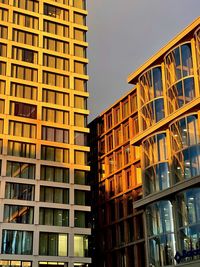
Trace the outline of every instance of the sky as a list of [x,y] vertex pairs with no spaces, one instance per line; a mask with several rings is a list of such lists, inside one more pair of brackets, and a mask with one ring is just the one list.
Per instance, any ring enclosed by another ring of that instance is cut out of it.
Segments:
[[139,67],[187,26],[200,15],[200,0],[87,0],[87,8],[88,12],[87,25],[89,28],[87,39],[89,43],[88,52],[89,63],[88,66],[88,73],[90,77],[88,88],[90,95],[88,102],[90,112],[89,121],[93,119],[115,102],[119,98],[127,93],[133,87],[127,83],[127,78],[130,73],[135,71]]

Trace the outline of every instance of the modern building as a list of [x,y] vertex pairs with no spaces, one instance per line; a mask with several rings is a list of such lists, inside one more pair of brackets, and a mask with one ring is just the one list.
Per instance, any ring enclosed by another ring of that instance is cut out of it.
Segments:
[[70,267],[79,266],[86,267],[92,261],[88,256],[88,237],[91,231],[88,227],[87,217],[90,210],[87,194],[91,190],[87,183],[87,173],[90,169],[87,165],[87,154],[89,150],[85,142],[88,131],[87,125],[87,99],[89,95],[87,91],[87,82],[88,78],[86,68],[88,61],[86,54],[87,45],[86,38],[87,27],[86,22],[86,0],[0,0],[0,164],[0,266],[36,267],[59,266]]
[[[200,17],[196,20],[173,39],[137,70],[129,75],[128,82],[135,86],[128,94],[103,113],[90,126],[96,136],[92,142],[98,144],[95,149],[99,156],[93,162],[94,182],[93,186],[98,194],[98,206],[93,208],[95,227],[92,233],[96,234],[101,251],[102,264],[96,266],[119,267],[146,266],[150,267],[171,266],[184,266],[196,267],[200,265]],[[131,184],[130,193],[133,197],[133,216],[132,227],[129,227],[129,202],[125,200],[128,192],[127,184]],[[133,170],[137,167],[141,167],[142,186],[137,184],[138,179],[137,171],[129,172],[131,177],[127,178],[126,168]],[[134,217],[137,213],[142,214],[142,218],[134,226]],[[122,132],[127,120],[129,127],[129,138],[126,138],[126,131]],[[127,118],[123,116],[126,100],[129,104]],[[117,129],[121,129],[121,137],[123,141],[119,145]],[[140,155],[136,158],[134,151],[140,147]],[[138,127],[134,123],[134,115],[137,115]],[[95,177],[95,163],[98,170]],[[136,102],[138,107],[131,108]],[[132,97],[135,92],[137,98]],[[126,147],[130,148],[127,154]]]
[[124,96],[105,111],[89,125],[90,129],[89,139],[91,150],[89,161],[91,161],[91,171],[90,175],[92,198],[93,229],[92,231],[93,243],[90,245],[96,248],[92,250],[93,267],[111,267],[136,266],[145,267],[144,239],[143,218],[143,209],[138,209],[133,211],[133,202],[142,197],[141,186],[141,175],[140,154],[139,147],[134,147],[130,145],[130,141],[138,134],[138,117],[136,87]]

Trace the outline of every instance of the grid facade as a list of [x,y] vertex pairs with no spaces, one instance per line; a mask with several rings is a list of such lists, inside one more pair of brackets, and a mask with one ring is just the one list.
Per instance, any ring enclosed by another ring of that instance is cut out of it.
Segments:
[[140,147],[130,145],[130,140],[139,133],[136,88],[133,88],[130,93],[123,97],[103,113],[96,119],[90,123],[90,134],[89,138],[91,150],[90,156],[91,166],[90,180],[92,182],[92,194],[93,204],[92,209],[94,228],[92,235],[95,249],[92,256],[93,260],[93,266],[119,267],[124,266],[144,266],[145,262],[144,253],[144,239],[143,216],[143,209],[138,209],[133,211],[133,202],[142,197],[141,182]]
[[86,37],[87,28],[86,23],[87,10],[85,0],[59,0],[55,1],[19,0],[0,0],[0,167],[0,189],[0,200],[1,204],[0,221],[1,228],[0,235],[0,266],[61,266],[89,266],[90,260],[88,253],[88,238],[90,231],[88,224],[88,216],[90,209],[88,194],[90,190],[87,181],[87,176],[89,169],[87,162],[87,154],[89,150],[86,143],[86,137],[88,133],[87,122],[87,99],[89,95],[87,91],[87,65],[88,61],[86,53],[87,46]]

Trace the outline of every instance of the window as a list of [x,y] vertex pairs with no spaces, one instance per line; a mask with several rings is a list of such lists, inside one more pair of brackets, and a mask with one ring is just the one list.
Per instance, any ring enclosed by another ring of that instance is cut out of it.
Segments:
[[87,90],[87,81],[86,80],[82,80],[77,78],[74,78],[74,89],[78,91],[82,91],[86,92]]
[[54,147],[46,146],[42,145],[41,148],[41,159],[44,160],[60,162],[68,163],[69,161],[69,149],[60,148],[58,147]]
[[124,142],[128,141],[130,137],[129,132],[129,123],[127,123],[123,125],[123,140]]
[[122,134],[121,127],[120,127],[116,129],[115,132],[115,146],[117,146],[121,144],[122,140]]
[[50,21],[44,20],[44,32],[46,32],[57,35],[67,38],[69,37],[69,27],[64,25],[60,24]]
[[75,56],[85,58],[86,56],[86,47],[74,44],[74,54]]
[[86,127],[87,125],[87,119],[86,115],[77,113],[74,113],[74,125],[77,126],[82,127]]
[[14,254],[27,255],[31,255],[32,253],[33,236],[33,232],[24,231],[10,230],[3,230],[2,239],[2,254]]
[[46,140],[54,142],[69,143],[69,131],[67,130],[57,128],[42,126],[42,140]]
[[62,226],[66,227],[69,226],[69,210],[56,209],[44,208],[40,208],[39,215],[39,224],[42,225]]
[[40,232],[39,247],[39,255],[58,256],[67,256],[68,252],[68,236],[67,234],[51,233],[46,233]]
[[86,4],[85,0],[73,0],[73,6],[80,9],[86,9]]
[[82,211],[75,211],[74,223],[75,227],[83,228],[87,228],[88,226],[88,212]]
[[33,224],[34,222],[34,208],[32,207],[27,206],[11,205],[4,205],[4,223],[18,223],[29,224]]
[[122,167],[122,151],[120,150],[121,151],[117,151],[115,156],[116,158],[116,168],[118,169]]
[[44,15],[45,15],[59,19],[61,19],[67,21],[69,20],[69,11],[58,7],[56,6],[51,5],[47,4],[44,4]]
[[0,56],[3,57],[7,57],[7,45],[2,43],[0,43]]
[[5,106],[5,101],[1,99],[0,100],[0,113],[4,114]]
[[36,146],[35,144],[25,143],[13,141],[8,141],[8,155],[20,157],[33,158],[35,158],[36,154]]
[[112,126],[112,113],[109,113],[109,115],[108,113],[106,117],[107,121],[107,130],[111,128]]
[[5,77],[6,73],[6,63],[5,62],[1,62],[0,60],[0,75],[4,75]]
[[82,30],[75,28],[74,29],[74,39],[81,41],[86,41],[86,32]]
[[115,194],[115,183],[114,178],[110,178],[109,183],[109,197],[113,197]]
[[26,184],[10,183],[6,183],[5,194],[5,198],[8,199],[14,199],[30,201],[34,201],[34,186],[32,185]]
[[9,121],[9,135],[11,135],[23,137],[32,138],[36,138],[36,125],[25,123],[14,121]]
[[15,83],[11,83],[11,95],[17,97],[30,99],[35,100],[37,100],[37,87],[30,86],[28,85]]
[[101,138],[103,139],[99,140],[99,155],[102,156],[105,152],[105,138]]
[[113,156],[109,156],[108,161],[108,172],[109,174],[113,172],[114,170],[114,160]]
[[124,217],[124,202],[123,198],[120,198],[118,201],[118,217],[119,219]]
[[130,102],[131,106],[131,113],[137,111],[137,94],[133,94],[132,96],[131,94],[131,100],[130,98],[131,104]]
[[6,176],[11,177],[18,178],[31,179],[35,179],[35,170],[36,168],[34,164],[18,162],[11,161],[7,161]]
[[59,40],[47,37],[44,36],[43,43],[43,48],[54,51],[66,54],[69,54],[69,43],[64,41]]
[[[12,267],[13,265],[15,266],[22,267],[26,267],[24,266],[28,267],[32,267],[32,262],[30,261],[25,261],[27,260],[23,261],[14,261],[2,260],[4,261],[0,261],[0,266],[8,267]],[[8,0],[0,0],[0,2],[4,1],[5,2]]]
[[131,155],[130,152],[130,148],[131,147],[127,146],[125,147],[124,148],[124,163],[125,165],[129,163],[130,163],[130,159]]
[[40,186],[40,201],[43,202],[56,203],[65,204],[69,204],[69,189],[67,189],[52,187]]
[[89,198],[88,200],[89,195],[88,197],[89,192],[80,190],[75,190],[74,195],[74,201],[75,205],[82,205],[86,206],[89,205]]
[[2,119],[0,119],[0,134],[3,134],[4,126],[4,120]]
[[122,106],[122,114],[123,118],[127,117],[129,114],[129,102],[127,101],[123,103]]
[[74,135],[74,143],[75,145],[86,146],[87,144],[87,137],[86,133],[80,132],[76,132],[75,130]]
[[38,118],[37,117],[37,106],[28,104],[26,104],[18,102],[11,102],[10,105],[10,114],[16,116],[24,117],[34,119]]
[[111,151],[113,148],[113,135],[111,134],[110,133],[107,137],[107,152]]
[[84,14],[79,14],[81,13],[74,12],[74,23],[82,25],[86,25],[86,18]]
[[13,6],[23,9],[38,13],[39,11],[39,1],[35,0],[28,0],[24,1],[18,0],[14,0],[13,2]]
[[114,111],[114,116],[115,124],[117,124],[121,119],[121,117],[120,106],[117,106]]
[[42,118],[44,121],[48,121],[62,124],[67,124],[68,126],[69,122],[69,113],[68,111],[64,111],[55,109],[47,108],[43,107],[42,110]]
[[121,174],[117,174],[116,177],[116,192],[117,194],[122,192],[123,191],[123,187],[122,174],[120,173]]
[[55,86],[63,88],[69,88],[69,77],[65,75],[57,74],[56,73],[43,71],[43,83],[49,85]]
[[86,64],[81,62],[75,61],[74,64],[74,69],[75,73],[86,75],[87,73],[87,71]]
[[67,59],[55,56],[46,54],[43,54],[43,65],[51,68],[61,69],[62,70],[69,71],[69,60]]
[[127,189],[131,188],[132,184],[131,169],[127,169],[125,172],[125,180]]
[[7,39],[8,37],[8,27],[0,25],[0,38]]
[[75,163],[76,164],[82,165],[86,165],[87,163],[87,152],[81,151],[74,151]]
[[75,170],[74,173],[74,182],[75,184],[79,184],[86,185],[88,183],[87,178],[87,172],[85,171],[79,170]]
[[0,139],[0,154],[2,154],[3,148],[3,141],[4,140]]
[[77,257],[87,257],[88,255],[88,236],[84,235],[74,235],[74,256]]
[[18,24],[18,25],[31,28],[37,30],[39,29],[39,19],[35,17],[31,16],[16,12],[14,12],[13,15],[13,22],[14,24]]
[[27,67],[24,67],[17,65],[12,64],[11,69],[11,76],[15,78],[31,81],[36,82],[38,81],[38,70],[36,69],[31,68]]
[[39,39],[37,34],[35,34],[28,32],[23,31],[15,29],[13,29],[13,41],[29,45],[34,46],[38,46],[39,42],[38,41]]
[[134,136],[139,133],[139,129],[138,116],[134,117],[132,119],[133,130],[133,134]]
[[14,59],[23,61],[36,64],[38,63],[38,53],[32,50],[20,48],[18,47],[12,47],[12,58]]
[[65,168],[57,167],[42,165],[41,168],[41,174],[40,178],[41,180],[57,182],[66,183],[70,182],[69,181],[69,169]]
[[5,94],[6,85],[6,81],[0,80],[0,94]]
[[0,8],[0,20],[5,21],[7,22],[8,20],[8,10],[3,8]]
[[76,108],[83,109],[87,109],[87,103],[86,98],[81,96],[75,95],[74,96],[74,107]]
[[69,106],[69,94],[64,93],[57,91],[50,90],[46,89],[43,89],[42,100],[44,102],[46,102],[59,105],[64,106]]

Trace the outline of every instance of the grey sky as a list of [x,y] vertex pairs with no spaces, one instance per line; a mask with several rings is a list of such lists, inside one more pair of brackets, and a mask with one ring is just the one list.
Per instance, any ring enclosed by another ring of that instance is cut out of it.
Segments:
[[88,71],[90,76],[90,80],[88,87],[90,93],[89,106],[91,115],[90,120],[94,118],[105,109],[128,91],[132,87],[126,83],[127,75],[135,70],[172,38],[200,15],[200,0],[87,0],[88,16],[87,23],[89,28],[88,37],[89,47],[88,51],[89,63]]

